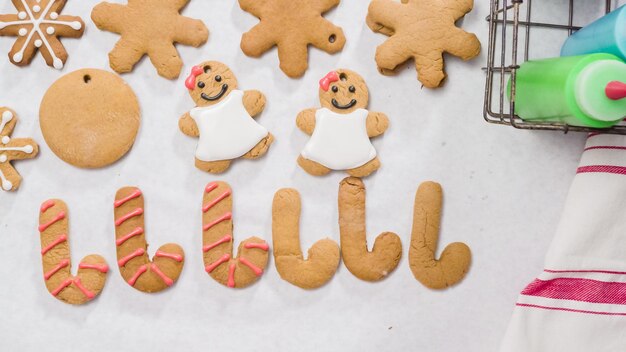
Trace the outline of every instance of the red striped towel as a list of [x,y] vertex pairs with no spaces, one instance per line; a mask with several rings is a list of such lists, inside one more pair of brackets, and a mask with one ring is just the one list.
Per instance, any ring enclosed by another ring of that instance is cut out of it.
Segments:
[[544,272],[521,292],[501,348],[501,352],[521,352],[558,351],[579,352],[626,351],[626,136],[590,134],[566,202],[565,208],[554,239],[547,255]]

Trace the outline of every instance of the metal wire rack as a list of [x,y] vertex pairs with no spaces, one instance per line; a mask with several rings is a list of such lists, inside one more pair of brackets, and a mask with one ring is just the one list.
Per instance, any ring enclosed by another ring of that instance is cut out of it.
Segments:
[[[484,69],[486,73],[486,80],[483,115],[487,122],[504,125],[508,125],[521,129],[543,130],[592,132],[600,131],[604,133],[626,134],[626,121],[607,129],[600,129],[568,125],[564,123],[544,122],[526,122],[514,113],[515,101],[515,76],[520,64],[528,60],[533,41],[549,40],[552,36],[545,31],[560,31],[563,35],[563,40],[581,27],[574,25],[576,0],[568,0],[564,5],[568,7],[568,17],[563,16],[562,24],[554,21],[559,16],[551,16],[550,20],[533,20],[538,16],[533,11],[532,0],[491,0],[490,15],[486,17],[489,24],[489,39],[487,65]],[[613,5],[614,0],[588,2],[598,7],[598,14],[607,13],[618,4]],[[507,94],[506,86],[510,76],[512,80],[510,94]],[[562,41],[556,40],[555,46],[561,47]],[[544,34],[537,35],[540,30]]]

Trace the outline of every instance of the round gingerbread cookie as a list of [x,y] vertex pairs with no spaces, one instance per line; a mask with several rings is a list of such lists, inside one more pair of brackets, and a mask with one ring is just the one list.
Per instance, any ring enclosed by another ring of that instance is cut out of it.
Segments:
[[40,108],[40,126],[46,143],[59,158],[72,165],[83,168],[100,168],[113,163],[126,154],[133,145],[140,123],[140,109],[136,95],[128,85],[118,75],[98,69],[81,69],[63,76],[53,83],[44,96]]

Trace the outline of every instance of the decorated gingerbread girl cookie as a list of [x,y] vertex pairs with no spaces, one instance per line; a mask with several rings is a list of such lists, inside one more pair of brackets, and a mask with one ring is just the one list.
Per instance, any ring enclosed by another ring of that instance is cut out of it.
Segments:
[[365,109],[368,104],[369,95],[367,87],[362,77],[353,71],[342,69],[330,72],[320,80],[319,97],[322,107],[321,109],[310,108],[299,113],[296,120],[297,126],[311,137],[298,159],[298,163],[304,170],[313,175],[320,176],[328,173],[332,170],[344,170],[352,176],[361,177],[369,175],[381,166],[375,149],[369,138],[381,135],[388,128],[389,120],[385,114],[378,112],[370,112]]
[[235,75],[225,64],[214,61],[208,61],[193,67],[190,75],[185,82],[191,96],[197,106],[183,115],[179,121],[179,129],[188,136],[200,137],[195,156],[195,164],[197,168],[212,173],[220,173],[228,169],[232,160],[239,158],[255,159],[265,154],[273,141],[273,136],[262,126],[252,119],[263,111],[266,101],[264,95],[256,90],[241,91],[237,89],[237,81]]

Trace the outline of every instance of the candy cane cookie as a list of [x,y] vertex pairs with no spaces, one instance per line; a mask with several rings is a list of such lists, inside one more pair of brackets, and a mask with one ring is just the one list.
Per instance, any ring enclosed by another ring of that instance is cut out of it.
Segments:
[[89,255],[83,258],[78,266],[77,275],[73,276],[71,272],[71,258],[69,244],[69,231],[68,226],[69,218],[67,205],[63,201],[56,199],[43,202],[40,209],[39,224],[44,281],[49,292],[58,299],[66,303],[79,305],[90,301],[100,294],[105,284],[108,266],[104,258],[99,255]]
[[243,288],[255,282],[261,276],[267,265],[269,246],[265,241],[257,237],[250,237],[239,244],[237,257],[233,257],[233,241],[232,190],[226,182],[210,182],[204,189],[202,210],[203,252],[205,270],[215,281],[232,288]]
[[409,264],[414,277],[425,286],[434,289],[443,289],[458,283],[465,275],[469,268],[471,260],[471,250],[466,244],[458,242],[452,243],[445,247],[439,260],[435,258],[440,228],[442,201],[442,187],[436,182],[424,182],[418,188],[415,197],[413,213],[413,222],[409,255]]
[[354,177],[348,177],[341,181],[338,196],[341,252],[344,263],[351,273],[362,280],[371,281],[377,281],[383,279],[397,267],[402,254],[402,245],[400,239],[394,232],[384,232],[378,236],[371,251],[368,251],[366,238],[365,205],[366,196],[365,187],[361,179]]
[[150,293],[163,290],[173,285],[179,277],[184,265],[184,251],[178,244],[170,243],[165,244],[158,248],[151,261],[148,255],[144,221],[144,200],[141,190],[135,187],[124,187],[117,191],[114,204],[115,231],[118,265],[122,276],[126,282],[137,290]]
[[300,245],[299,232],[299,226],[301,210],[301,202],[299,193],[294,189],[280,189],[274,196],[272,211],[272,223],[273,251],[276,267],[282,279],[296,286],[306,289],[318,288],[330,280],[336,272],[340,258],[340,249],[336,242],[328,238],[322,239],[313,244],[308,251],[308,259],[304,259]]

